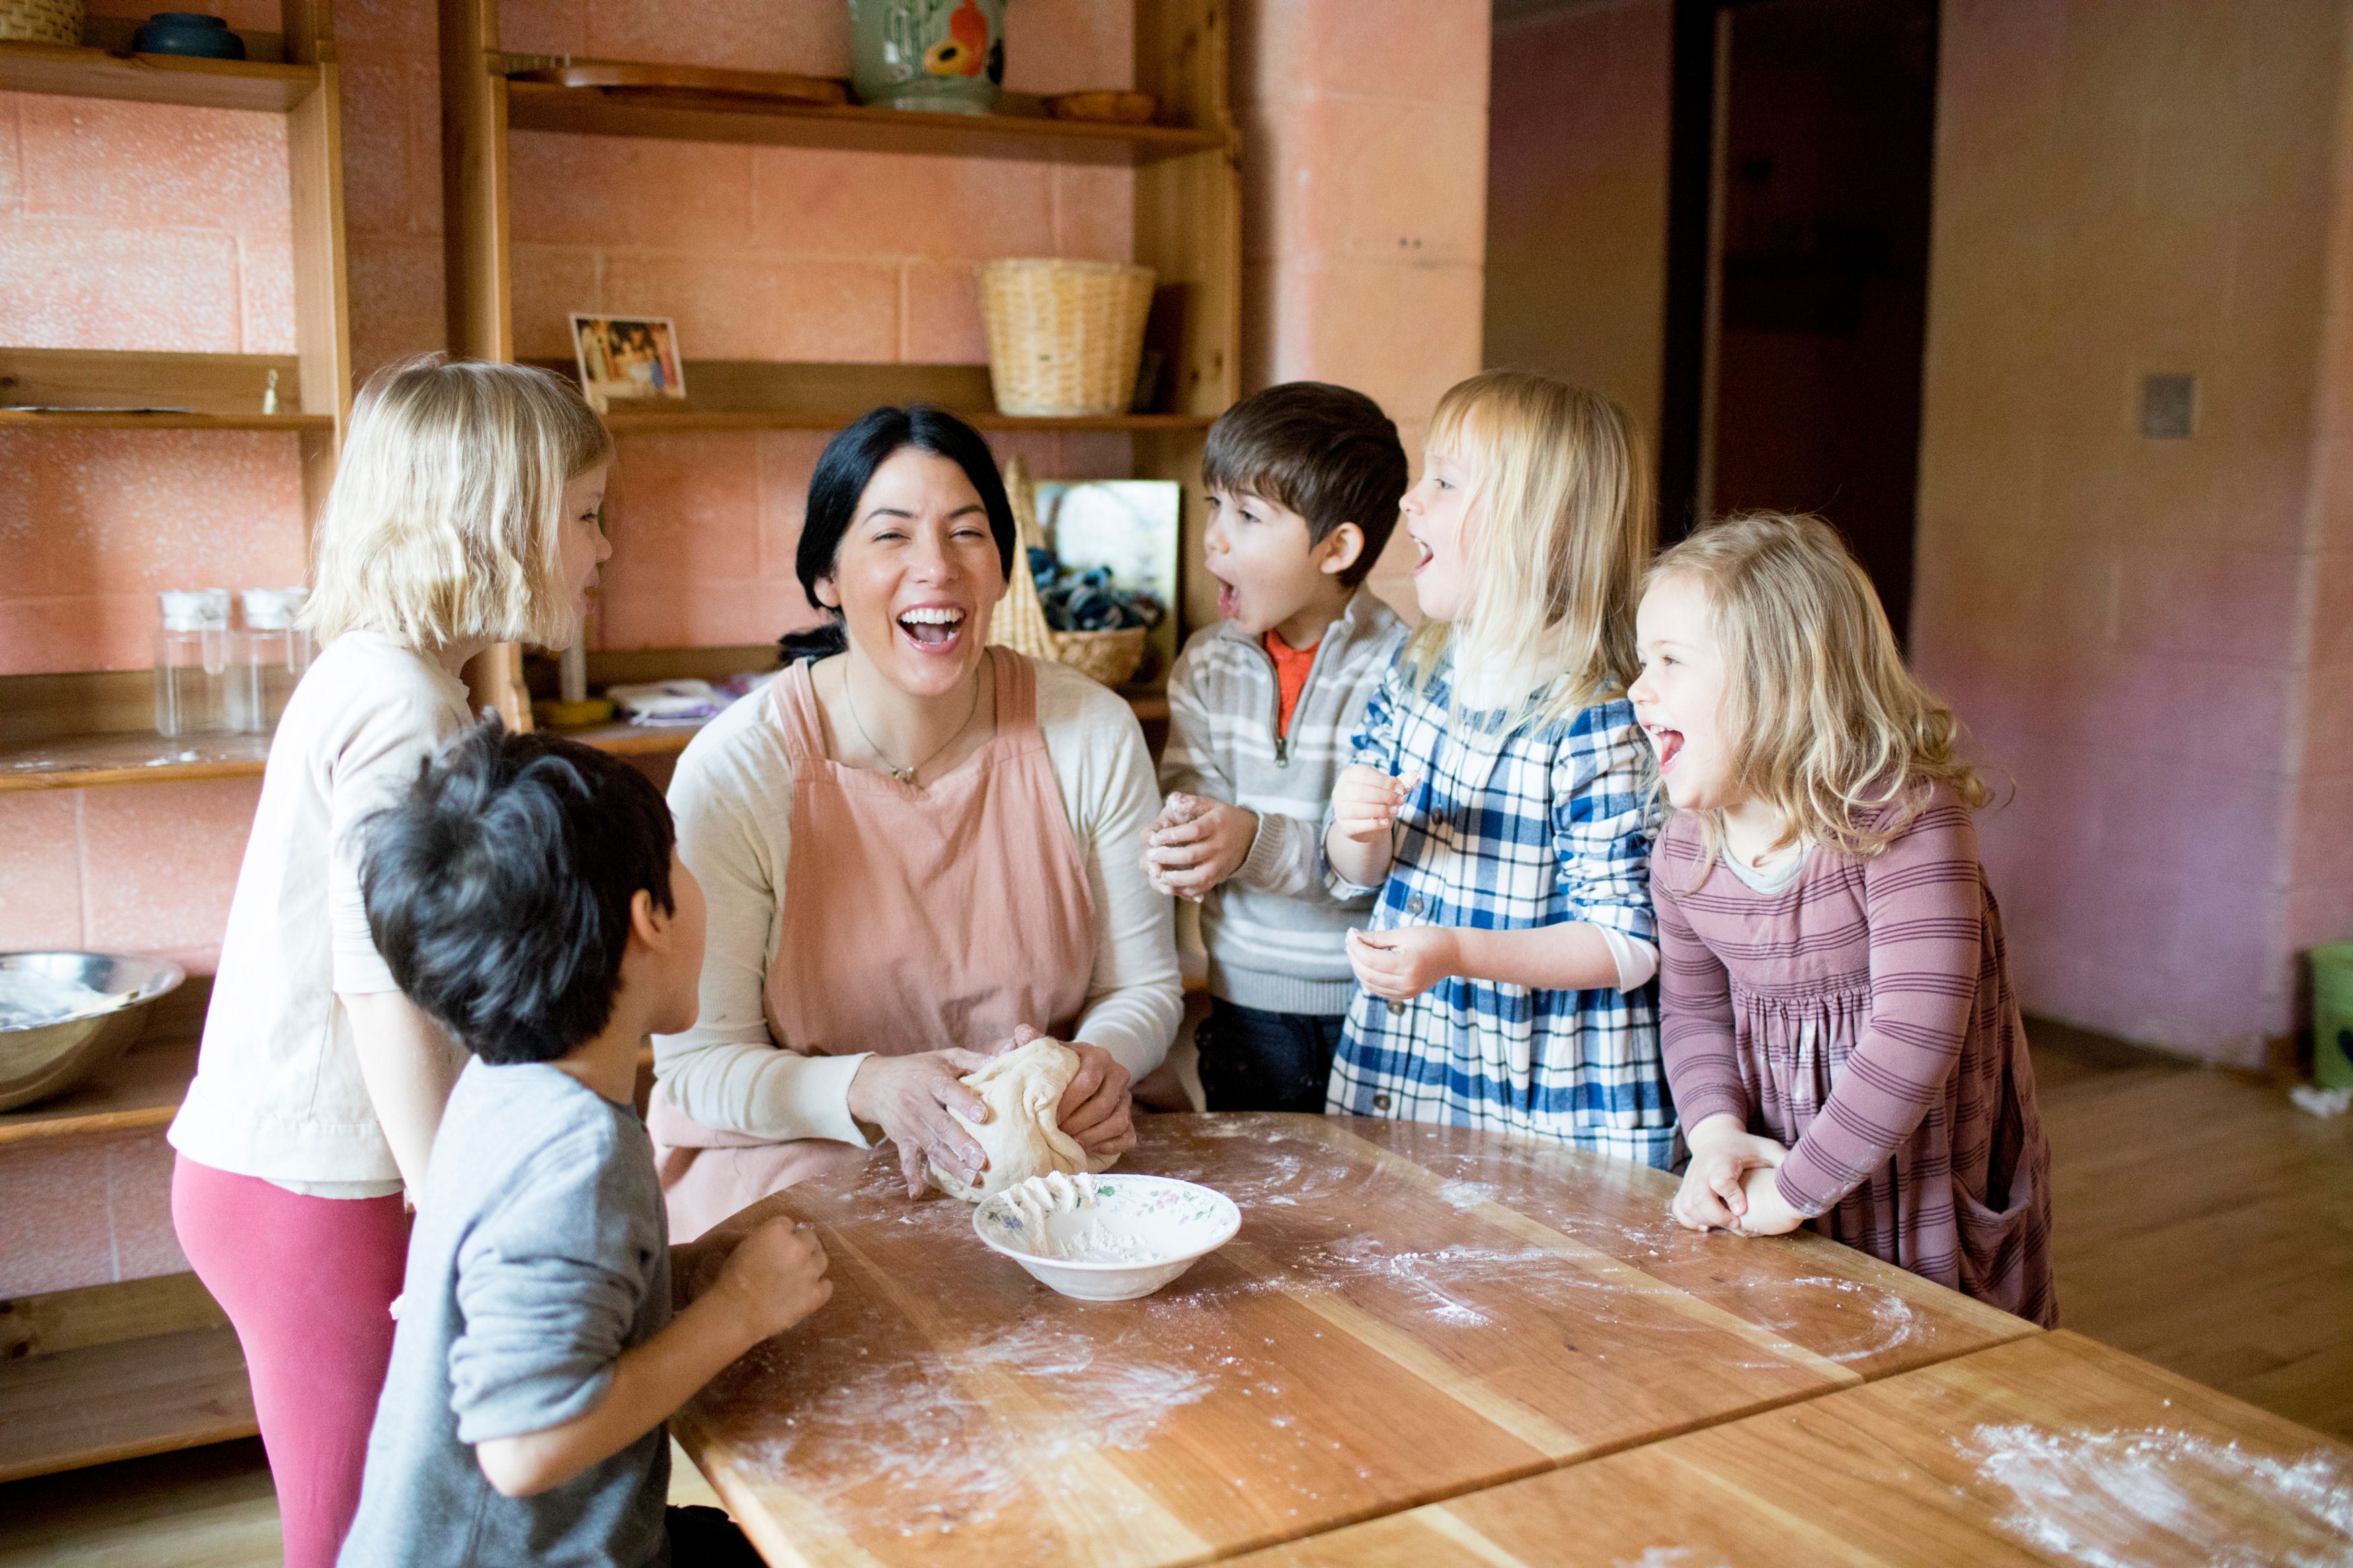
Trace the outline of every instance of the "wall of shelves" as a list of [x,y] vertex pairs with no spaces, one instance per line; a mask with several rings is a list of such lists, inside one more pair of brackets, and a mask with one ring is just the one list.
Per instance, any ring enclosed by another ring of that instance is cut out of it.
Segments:
[[[441,0],[446,266],[452,346],[487,357],[528,359],[562,351],[561,312],[575,308],[674,316],[688,355],[721,344],[744,357],[689,361],[687,405],[613,411],[624,450],[609,505],[616,546],[597,639],[623,647],[751,640],[809,622],[787,563],[801,485],[823,436],[878,402],[927,399],[958,410],[1050,476],[1171,478],[1195,488],[1202,433],[1239,392],[1239,202],[1229,115],[1223,7],[1202,0],[1138,0],[1123,63],[1135,86],[1158,96],[1161,123],[1145,127],[1083,126],[1037,118],[921,115],[863,107],[745,109],[738,100],[630,101],[591,89],[507,79],[522,60],[508,54],[496,0]],[[1169,400],[1159,413],[1079,420],[1015,420],[995,415],[980,352],[970,261],[988,253],[1130,256],[1160,272]],[[528,721],[512,653],[499,651],[472,672],[478,694],[516,721]],[[855,351],[861,363],[797,357],[818,342]],[[577,193],[603,187],[614,194],[592,216]]]

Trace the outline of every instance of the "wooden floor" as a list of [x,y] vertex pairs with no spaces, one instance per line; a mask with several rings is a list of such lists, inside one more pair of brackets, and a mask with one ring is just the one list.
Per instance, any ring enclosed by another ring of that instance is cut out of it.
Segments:
[[[2033,1026],[2042,1108],[2053,1143],[2058,1280],[2065,1325],[2291,1418],[2353,1441],[2353,1115],[2322,1121],[2293,1109],[2280,1087],[2173,1062],[2057,1026]],[[263,1568],[277,1562],[276,1512],[259,1442],[249,1440],[0,1486],[0,1568]],[[674,1502],[716,1502],[683,1455],[675,1452]]]

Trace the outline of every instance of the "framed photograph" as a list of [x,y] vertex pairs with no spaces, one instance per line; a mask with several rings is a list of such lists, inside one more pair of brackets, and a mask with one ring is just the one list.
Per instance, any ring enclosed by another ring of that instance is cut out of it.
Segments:
[[670,318],[625,318],[572,313],[570,319],[579,377],[590,404],[601,411],[611,399],[685,398],[686,393],[673,322]]

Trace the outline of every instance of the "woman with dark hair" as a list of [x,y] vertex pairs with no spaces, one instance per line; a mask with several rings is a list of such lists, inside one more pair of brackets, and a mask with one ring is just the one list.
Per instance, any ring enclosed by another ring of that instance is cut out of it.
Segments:
[[650,1116],[676,1236],[686,1239],[777,1187],[860,1157],[875,1133],[894,1142],[911,1196],[933,1163],[966,1176],[979,1169],[980,1148],[949,1113],[987,1114],[959,1079],[1025,1026],[1069,1042],[1082,1060],[1060,1107],[1060,1126],[1093,1153],[1114,1153],[1133,1142],[1128,1085],[1160,1063],[1183,1006],[1170,902],[1146,881],[1134,851],[1159,803],[1142,730],[1122,699],[1074,671],[987,646],[989,622],[1019,552],[1011,510],[991,453],[972,427],[935,408],[875,409],[830,441],[813,474],[796,566],[806,594],[839,628],[842,652],[796,665],[698,734],[680,761],[670,793],[681,852],[709,898],[709,939],[696,1026],[655,1042],[659,1085]]

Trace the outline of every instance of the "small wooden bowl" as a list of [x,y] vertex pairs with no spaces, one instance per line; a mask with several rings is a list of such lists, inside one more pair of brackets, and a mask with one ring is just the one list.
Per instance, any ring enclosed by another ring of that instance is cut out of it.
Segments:
[[1131,90],[1088,90],[1051,96],[1045,100],[1050,115],[1060,120],[1139,125],[1152,122],[1157,101],[1153,95]]

